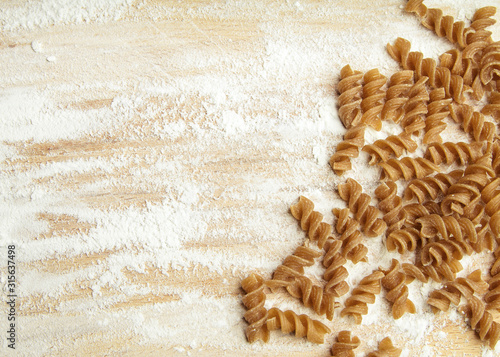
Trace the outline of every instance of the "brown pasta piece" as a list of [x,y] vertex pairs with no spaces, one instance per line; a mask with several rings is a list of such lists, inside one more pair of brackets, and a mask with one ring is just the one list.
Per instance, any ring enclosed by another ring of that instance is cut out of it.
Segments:
[[424,266],[421,263],[416,265],[420,269],[424,275],[437,282],[442,282],[443,280],[447,280],[452,281],[456,279],[456,273],[460,272],[463,268],[459,260],[455,259],[451,259],[450,262],[443,262],[441,265],[437,266],[432,265]]
[[361,109],[360,105],[362,100],[361,96],[362,94],[362,86],[361,81],[363,77],[362,73],[358,71],[353,71],[349,65],[347,65],[342,68],[340,73],[341,77],[337,87],[339,94],[338,102],[339,104],[338,114],[345,128],[349,129],[353,124],[353,122],[357,122],[361,117]]
[[338,184],[338,191],[341,198],[347,202],[349,209],[354,215],[355,218],[360,224],[364,233],[371,238],[379,235],[386,229],[387,225],[382,219],[378,218],[380,211],[374,206],[370,205],[371,197],[365,193],[362,192],[362,188],[360,184],[352,178],[348,178],[345,184]]
[[331,238],[332,230],[332,225],[322,222],[323,216],[320,212],[314,211],[314,203],[309,199],[301,195],[298,203],[290,207],[290,211],[295,218],[300,221],[301,228],[308,233],[308,237],[310,241],[316,241],[319,248],[321,249],[329,238]]
[[394,45],[388,44],[387,49],[390,55],[395,61],[399,62],[404,70],[414,70],[415,81],[427,77],[427,83],[431,89],[440,88],[444,88],[446,96],[446,98],[452,98],[456,103],[461,103],[465,100],[464,95],[464,81],[463,77],[452,73],[447,67],[437,66],[436,61],[430,58],[424,58],[422,52],[410,52],[411,46],[409,41],[401,38],[397,38]]
[[400,123],[406,134],[417,134],[420,130],[425,128],[424,116],[428,113],[428,108],[427,103],[429,99],[429,94],[425,85],[428,79],[427,77],[421,77],[410,90],[408,94],[409,97],[404,107],[405,113]]
[[461,124],[464,131],[472,136],[473,140],[478,141],[492,141],[496,133],[496,128],[494,123],[486,121],[483,114],[473,109],[470,105],[464,104],[450,105],[450,114],[454,121]]
[[363,80],[364,82],[362,90],[362,96],[363,98],[361,104],[362,114],[360,122],[370,126],[379,132],[382,127],[381,114],[384,104],[383,104],[386,94],[385,90],[381,88],[386,84],[387,80],[385,76],[381,75],[377,69],[373,69],[365,73]]
[[405,211],[407,216],[406,221],[406,227],[417,227],[416,220],[419,218],[429,214],[437,214],[442,215],[441,209],[438,203],[433,201],[426,201],[421,204],[419,203],[413,203],[403,206],[403,210]]
[[405,273],[401,271],[400,262],[393,258],[390,268],[386,270],[379,268],[385,275],[381,282],[383,287],[387,290],[386,299],[392,303],[392,315],[394,319],[399,319],[406,313],[415,313],[416,311],[415,307],[412,301],[408,299],[408,288],[406,285],[406,278]]
[[380,280],[384,277],[384,273],[379,270],[375,270],[373,273],[363,278],[355,288],[345,302],[345,306],[341,312],[341,317],[348,316],[352,316],[357,324],[362,323],[362,315],[366,315],[368,312],[368,308],[367,304],[373,304],[375,301],[375,295],[379,294],[381,290],[381,284]]
[[496,20],[492,18],[496,13],[496,8],[493,6],[487,6],[479,9],[474,13],[470,27],[473,31],[469,32],[466,37],[467,44],[472,44],[476,42],[483,42],[488,43],[492,42],[491,35],[491,31],[484,30],[487,28],[495,24]]
[[302,300],[304,306],[311,308],[319,315],[325,315],[329,321],[333,319],[334,310],[338,305],[333,295],[324,291],[322,287],[316,285],[307,277],[302,275],[297,277],[291,282],[286,285],[286,288],[289,294],[295,298]]
[[474,296],[468,301],[468,304],[459,308],[459,311],[470,319],[470,327],[477,332],[481,341],[487,341],[490,347],[493,349],[500,338],[500,324],[494,321],[492,315],[485,308],[485,303],[478,298]]
[[367,354],[366,357],[398,357],[401,355],[402,349],[398,348],[393,345],[392,340],[388,337],[387,337],[380,341],[377,352],[376,350]]
[[406,220],[406,211],[403,209],[402,198],[397,195],[397,185],[391,181],[386,181],[378,186],[375,191],[375,195],[379,200],[378,207],[384,214],[383,219],[386,223],[388,227],[386,233],[386,234],[399,229],[402,227]]
[[420,253],[420,258],[423,265],[426,266],[430,265],[439,266],[444,263],[448,264],[454,260],[461,260],[464,255],[470,255],[474,252],[472,247],[467,241],[445,240],[441,240],[439,241],[432,241],[424,245]]
[[421,179],[435,172],[439,172],[440,170],[439,166],[424,158],[415,158],[405,157],[399,160],[395,159],[391,159],[386,162],[383,162],[378,164],[382,169],[381,179],[384,180],[386,179],[394,181],[402,179],[407,181],[414,178]]
[[425,120],[425,124],[423,142],[424,144],[437,143],[441,143],[442,139],[440,133],[446,129],[446,123],[442,121],[449,115],[449,111],[448,107],[451,102],[451,98],[446,98],[446,94],[444,88],[439,88],[432,90],[429,94],[429,103],[427,107],[427,114]]
[[497,80],[500,76],[500,42],[493,42],[484,48],[481,59],[480,68],[480,72],[479,76],[482,83],[486,85],[490,83],[493,79]]
[[[452,74],[461,76],[463,78],[465,86],[471,87],[477,75],[478,70],[477,66],[474,62],[470,57],[465,56],[467,49],[471,50],[473,45],[469,45],[462,51],[457,49],[453,49],[446,52],[442,54],[439,58],[440,66],[448,68]],[[473,54],[471,52],[470,55],[472,58]]]
[[[487,304],[487,310],[493,310],[500,311],[500,273],[496,273],[488,282],[489,286],[488,291],[484,296],[484,300]],[[497,254],[497,258],[494,264],[498,266],[499,259]]]
[[362,243],[362,237],[359,228],[359,222],[349,217],[349,208],[344,209],[333,209],[332,212],[337,218],[337,222],[335,225],[336,232],[341,235],[339,239],[342,243],[342,256],[350,260],[354,263],[362,261],[366,261],[366,256],[368,249]]
[[330,165],[337,175],[341,175],[352,168],[351,159],[359,156],[359,151],[364,145],[364,135],[366,126],[363,123],[349,128],[345,134],[343,139],[337,146],[335,152],[330,159]]
[[246,329],[246,335],[249,342],[253,342],[260,340],[268,343],[269,337],[269,331],[265,323],[268,317],[268,311],[264,306],[266,299],[266,295],[263,290],[264,288],[264,280],[259,274],[252,274],[244,279],[241,284],[244,291],[247,294],[243,296],[242,301],[247,310],[244,315],[244,318],[249,325]]
[[[422,242],[422,238],[419,231],[415,228],[411,227],[406,227],[401,229],[395,230],[389,233],[386,238],[386,247],[388,251],[392,251],[397,250],[400,255],[408,251],[415,251],[419,242]],[[425,244],[425,240],[424,242],[421,244]]]
[[464,278],[458,278],[454,281],[446,283],[443,288],[434,291],[430,293],[427,303],[431,306],[432,311],[436,313],[439,311],[448,311],[450,304],[457,306],[460,304],[461,296],[468,300],[476,293],[479,294],[484,294],[488,288],[488,284],[482,278],[480,270],[476,270]]
[[349,287],[345,280],[349,276],[347,269],[343,266],[346,262],[345,257],[340,253],[344,242],[340,240],[336,240],[330,243],[323,259],[323,264],[326,269],[323,276],[327,282],[324,288],[325,292],[337,297],[345,295],[348,291]]
[[481,193],[482,200],[486,203],[485,208],[486,213],[490,216],[489,224],[492,231],[495,236],[498,237],[500,233],[500,177],[497,177],[485,186]]
[[372,165],[381,161],[385,162],[391,157],[400,157],[405,151],[410,152],[414,152],[418,147],[417,143],[412,139],[410,134],[405,133],[389,136],[385,139],[381,139],[374,142],[373,144],[366,145],[361,149],[370,155],[370,159],[369,164]]
[[494,118],[497,123],[500,122],[500,92],[492,92],[488,98],[488,104],[485,105],[481,111],[481,113],[485,115],[489,115],[493,118]]
[[464,48],[466,44],[466,37],[470,29],[466,28],[463,21],[459,21],[455,22],[453,17],[448,15],[444,17],[442,10],[437,8],[428,8],[423,4],[423,0],[409,0],[405,8],[406,11],[415,13],[420,17],[422,25],[429,29],[433,30],[439,37],[445,37],[452,43],[457,43],[462,48]]
[[428,146],[424,156],[426,158],[438,165],[443,164],[450,165],[454,163],[463,165],[474,162],[484,155],[483,149],[484,145],[482,142],[474,142],[470,143],[462,142],[454,143],[456,142],[447,142],[445,143],[433,143]]
[[312,266],[315,262],[315,259],[321,256],[321,253],[318,251],[309,247],[309,242],[307,239],[304,245],[297,247],[293,254],[286,257],[282,264],[277,268],[273,274],[273,280],[282,281],[291,281],[295,278],[304,275],[304,267]]
[[354,357],[355,355],[353,351],[355,349],[360,345],[360,341],[358,337],[354,336],[351,336],[351,332],[344,330],[345,331],[340,331],[337,337],[337,342],[334,343],[331,349],[331,357]]
[[408,100],[409,96],[409,90],[413,87],[414,83],[413,79],[414,75],[413,71],[409,70],[405,70],[397,72],[391,76],[386,93],[386,99],[381,114],[383,120],[391,120],[392,122],[399,123],[405,113],[404,106]]
[[439,237],[440,239],[449,240],[453,239],[461,242],[467,239],[471,243],[477,242],[478,238],[474,223],[470,220],[464,217],[456,218],[452,216],[441,216],[437,214],[430,214],[419,218],[415,222],[421,225],[420,232],[421,237],[426,238],[432,238]]
[[276,330],[280,330],[285,334],[294,333],[297,338],[306,337],[308,341],[320,344],[324,342],[324,336],[332,331],[325,325],[319,321],[311,319],[310,317],[304,314],[298,315],[294,312],[290,310],[284,311],[284,312],[277,308],[271,308],[268,314],[268,318],[266,322],[267,329],[270,331]]
[[404,192],[404,199],[407,201],[417,198],[418,202],[422,203],[429,199],[435,200],[441,194],[446,195],[450,186],[457,182],[459,178],[463,176],[463,170],[455,170],[449,173],[439,173],[433,176],[425,177],[421,179],[415,179],[410,182]]
[[423,269],[422,269],[414,264],[407,263],[403,263],[401,266],[404,273],[405,273],[406,277],[406,284],[408,284],[412,282],[416,279],[421,282],[425,283],[429,282],[428,281],[429,276],[428,275],[424,273]]

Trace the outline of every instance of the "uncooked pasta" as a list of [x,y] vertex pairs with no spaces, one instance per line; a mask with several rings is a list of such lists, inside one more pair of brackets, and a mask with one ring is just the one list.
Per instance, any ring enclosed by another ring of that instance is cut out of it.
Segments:
[[336,357],[354,357],[355,355],[353,350],[357,348],[360,344],[359,338],[355,336],[351,336],[351,332],[346,330],[338,332],[337,341],[333,345],[331,349],[331,356]]

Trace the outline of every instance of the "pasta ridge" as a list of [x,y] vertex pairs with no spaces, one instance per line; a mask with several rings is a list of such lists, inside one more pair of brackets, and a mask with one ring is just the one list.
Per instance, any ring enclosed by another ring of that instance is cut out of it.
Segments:
[[463,306],[458,310],[464,314],[464,315],[470,318],[470,327],[477,332],[481,341],[488,341],[490,347],[493,349],[500,338],[500,324],[494,321],[490,312],[486,311],[485,307],[485,303],[473,295],[469,300],[467,305]]
[[340,73],[341,77],[336,89],[339,93],[338,102],[339,107],[338,112],[340,118],[345,128],[349,129],[353,124],[353,122],[358,122],[361,116],[362,86],[361,82],[363,77],[362,73],[358,71],[353,71],[349,65],[347,65],[342,68]]
[[448,190],[453,184],[457,182],[459,178],[463,176],[463,170],[455,170],[448,173],[439,173],[433,176],[425,177],[421,179],[413,179],[406,188],[403,195],[406,202],[416,197],[420,204],[429,199],[435,200],[438,196],[440,194],[446,195]]
[[336,240],[330,243],[323,259],[323,264],[326,269],[323,276],[327,282],[324,288],[324,291],[337,297],[345,295],[350,288],[345,280],[349,275],[347,270],[344,266],[346,259],[341,253],[343,242],[339,240]]
[[337,222],[335,225],[336,232],[341,235],[338,240],[342,242],[342,256],[350,260],[354,263],[362,261],[366,261],[366,255],[368,251],[365,245],[362,244],[362,237],[359,228],[359,222],[349,217],[349,208],[343,209],[333,209],[332,212],[337,218]]
[[386,223],[388,227],[385,234],[390,234],[392,231],[400,229],[404,224],[406,220],[406,211],[403,209],[402,198],[397,195],[397,185],[391,181],[386,181],[378,186],[375,191],[375,195],[379,200],[378,207],[384,214],[383,219]]
[[393,258],[390,268],[386,270],[379,268],[385,275],[381,280],[382,286],[387,290],[386,299],[392,303],[392,315],[394,319],[399,319],[407,312],[412,314],[416,312],[416,309],[413,303],[408,297],[408,288],[406,285],[406,278],[405,273],[401,271],[401,267],[399,261]]
[[407,181],[413,178],[417,178],[420,179],[430,175],[434,172],[439,172],[440,170],[439,166],[433,163],[429,160],[421,157],[417,158],[405,157],[401,159],[389,159],[388,161],[377,164],[382,168],[381,180],[387,179],[392,181],[396,181],[403,179]]
[[384,104],[384,100],[386,96],[386,91],[381,88],[387,83],[386,77],[379,73],[378,69],[373,69],[367,72],[366,72],[363,78],[364,84],[363,84],[361,105],[362,115],[360,119],[360,122],[370,126],[379,132],[382,127],[381,114]]
[[450,112],[451,116],[455,122],[460,123],[464,131],[472,136],[474,141],[484,141],[491,142],[496,134],[496,128],[494,124],[485,120],[484,114],[474,110],[469,104],[450,105]]
[[443,143],[433,143],[428,146],[424,156],[426,158],[438,165],[443,164],[450,165],[455,163],[463,165],[477,161],[483,154],[483,142],[477,142],[467,143],[463,142],[447,142]]
[[331,238],[332,230],[332,225],[322,222],[323,218],[322,214],[314,210],[314,203],[309,199],[301,195],[297,204],[290,206],[290,210],[292,214],[300,223],[302,229],[307,232],[310,241],[316,241],[319,248],[322,249],[327,240]]
[[337,175],[341,175],[352,168],[351,159],[359,156],[359,151],[364,145],[365,140],[364,137],[366,128],[364,124],[350,127],[344,135],[343,139],[337,146],[334,153],[330,159],[330,165]]
[[384,139],[377,140],[372,144],[366,145],[361,149],[370,155],[370,159],[369,164],[372,165],[381,161],[386,162],[391,156],[400,157],[406,149],[407,152],[415,152],[418,147],[417,143],[412,139],[410,134],[405,133],[397,135],[391,135]]
[[431,91],[429,95],[429,102],[427,107],[428,111],[425,120],[423,143],[425,144],[436,143],[441,143],[442,139],[440,133],[446,129],[446,123],[442,121],[449,116],[449,112],[448,107],[452,100],[451,98],[446,98],[446,94],[444,88],[438,88]]
[[334,343],[331,350],[332,357],[354,357],[355,355],[353,351],[355,349],[360,345],[360,341],[358,337],[354,336],[351,336],[351,332],[344,330],[345,331],[340,331],[337,337],[337,342]]
[[413,79],[414,75],[413,71],[409,70],[402,70],[392,75],[388,84],[388,87],[386,91],[386,99],[381,114],[383,120],[391,120],[392,122],[399,123],[404,114],[404,107],[409,97],[409,92],[415,83]]

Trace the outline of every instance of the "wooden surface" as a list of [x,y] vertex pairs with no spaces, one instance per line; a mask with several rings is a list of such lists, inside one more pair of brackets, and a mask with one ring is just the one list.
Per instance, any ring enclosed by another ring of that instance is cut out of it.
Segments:
[[[359,353],[370,351],[387,334],[402,348],[412,333],[398,335],[398,328],[387,318],[369,325],[356,326],[346,318],[328,322],[334,331],[321,346],[275,332],[267,345],[246,343],[240,281],[254,270],[268,278],[277,265],[305,238],[287,209],[303,193],[313,198],[328,219],[330,210],[340,202],[333,188],[340,181],[326,163],[342,133],[335,113],[335,86],[341,67],[347,63],[363,71],[377,66],[388,77],[397,67],[385,52],[384,45],[400,35],[414,42],[431,57],[451,47],[421,27],[415,19],[401,10],[404,1],[387,1],[277,2],[260,0],[255,2],[167,1],[133,2],[121,9],[116,19],[95,13],[88,20],[62,15],[40,25],[15,26],[11,16],[27,19],[21,10],[36,6],[23,1],[5,3],[0,36],[0,119],[2,123],[2,220],[6,228],[1,234],[2,256],[8,244],[16,244],[18,275],[18,349],[13,353],[3,341],[0,355],[33,356],[223,356],[304,356],[326,356],[339,329],[351,329],[363,340]],[[458,314],[434,317],[421,305],[418,316],[406,323],[428,324],[429,332],[407,345],[406,355],[480,356],[483,346]],[[448,2],[441,7],[454,15],[470,16],[475,9],[459,9]],[[370,190],[374,188],[371,177],[360,170],[352,174]],[[222,119],[243,120],[240,128]],[[33,50],[33,40],[44,45],[41,51]],[[377,267],[378,256],[370,255],[371,267]],[[0,317],[3,332],[7,327],[6,317]],[[494,38],[500,38],[499,27],[494,26]],[[2,280],[5,284],[6,269],[2,264]],[[387,307],[382,302],[378,306],[387,315]],[[34,10],[55,12],[38,6]],[[411,294],[420,294],[417,284]]]

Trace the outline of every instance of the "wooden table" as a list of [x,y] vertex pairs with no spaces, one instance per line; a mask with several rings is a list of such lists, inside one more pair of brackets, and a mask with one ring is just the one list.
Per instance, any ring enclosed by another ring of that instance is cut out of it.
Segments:
[[[2,338],[1,355],[32,356],[327,356],[338,330],[349,329],[361,338],[360,355],[373,349],[388,334],[400,348],[415,337],[419,343],[408,343],[406,355],[472,356],[480,354],[483,345],[458,314],[433,316],[425,305],[418,306],[418,313],[399,326],[385,317],[389,310],[382,298],[371,311],[380,321],[358,327],[346,318],[327,322],[334,332],[319,346],[274,331],[269,344],[247,344],[244,332],[241,280],[254,270],[267,277],[306,237],[288,210],[301,194],[310,197],[329,221],[331,208],[343,205],[334,189],[343,180],[332,172],[327,162],[344,131],[335,112],[337,83],[341,67],[349,63],[363,72],[375,67],[388,77],[399,68],[385,52],[385,45],[399,36],[412,40],[416,48],[432,58],[452,47],[419,24],[417,19],[403,12],[404,1],[298,1],[144,1],[90,2],[87,8],[50,6],[51,2],[5,2],[0,11],[0,93],[2,222],[1,243],[1,282],[7,283],[7,246],[15,244],[16,280],[16,352],[8,348],[6,338]],[[374,170],[365,173],[362,162],[352,177],[358,179],[369,193],[374,191]],[[469,18],[476,8],[446,4],[441,5],[445,13]],[[300,304],[275,294],[268,301],[307,312]],[[415,336],[403,326],[427,325],[430,332]],[[370,253],[366,271],[377,267],[378,255]],[[3,332],[9,329],[7,311],[0,319]],[[352,267],[352,277],[361,278],[359,268]],[[500,26],[493,26],[494,38],[500,38]],[[414,283],[411,294],[418,295],[421,285]]]

